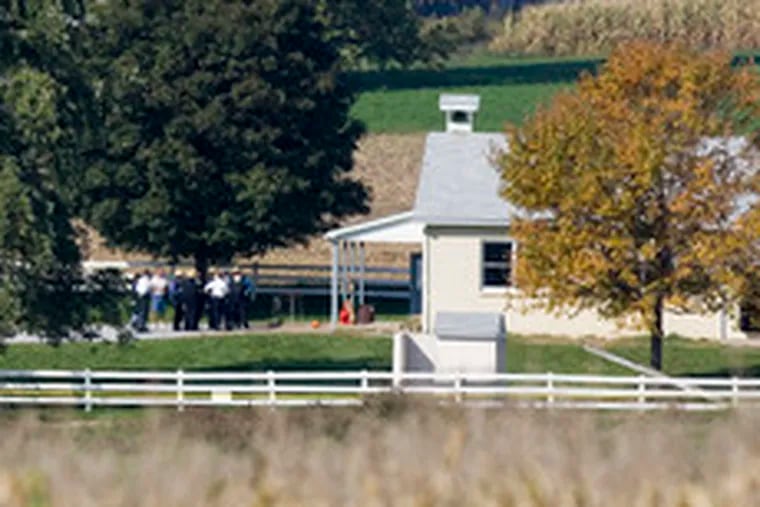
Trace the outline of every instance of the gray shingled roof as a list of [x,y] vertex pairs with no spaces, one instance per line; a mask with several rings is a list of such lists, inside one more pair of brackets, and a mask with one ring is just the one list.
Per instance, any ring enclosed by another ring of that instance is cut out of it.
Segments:
[[414,210],[415,219],[433,225],[468,225],[473,226],[508,225],[510,216],[516,210],[499,196],[500,182],[499,174],[490,163],[490,156],[495,150],[507,148],[505,135],[497,133],[430,133],[427,139]]

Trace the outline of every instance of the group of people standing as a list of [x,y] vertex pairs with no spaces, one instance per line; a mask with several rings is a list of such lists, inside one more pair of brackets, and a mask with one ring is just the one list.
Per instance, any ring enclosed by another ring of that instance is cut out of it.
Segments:
[[179,270],[169,277],[162,269],[153,273],[148,269],[135,277],[132,288],[135,296],[135,309],[131,322],[132,327],[139,332],[147,332],[152,311],[160,321],[165,316],[168,305],[174,308],[173,327],[175,331],[196,331],[205,312],[208,316],[209,327],[211,330],[249,328],[248,313],[250,305],[255,298],[256,290],[254,278],[239,270],[214,272],[209,280],[205,283],[195,270]]

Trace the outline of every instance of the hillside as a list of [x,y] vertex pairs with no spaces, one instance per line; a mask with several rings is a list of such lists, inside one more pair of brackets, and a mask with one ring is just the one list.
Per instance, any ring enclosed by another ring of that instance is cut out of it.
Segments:
[[405,133],[435,131],[442,129],[442,120],[437,103],[440,93],[471,93],[480,95],[482,100],[481,112],[477,118],[476,129],[482,131],[501,131],[506,121],[517,125],[540,104],[546,102],[559,90],[570,87],[583,72],[594,72],[601,60],[572,58],[560,59],[511,59],[478,56],[460,60],[441,70],[418,69],[358,73],[350,76],[352,84],[360,93],[353,111],[355,116],[363,121],[371,133]]

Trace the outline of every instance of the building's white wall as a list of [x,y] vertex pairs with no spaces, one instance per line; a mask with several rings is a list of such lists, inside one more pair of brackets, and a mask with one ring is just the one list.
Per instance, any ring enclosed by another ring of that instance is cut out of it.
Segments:
[[[440,311],[505,312],[508,333],[560,335],[574,337],[592,336],[613,337],[641,334],[640,330],[622,328],[612,321],[602,319],[593,311],[584,311],[577,314],[559,317],[537,310],[527,310],[514,301],[507,308],[507,294],[503,291],[495,291],[481,288],[481,246],[483,241],[504,241],[507,237],[507,230],[503,228],[439,228],[427,227],[423,254],[424,271],[423,318],[423,329],[426,333],[433,329],[435,315]],[[668,313],[664,316],[666,333],[676,333],[682,336],[696,338],[721,338],[721,318],[719,313],[705,315]],[[738,329],[738,318],[728,317],[726,321],[726,337],[730,339],[740,339],[748,337]]]

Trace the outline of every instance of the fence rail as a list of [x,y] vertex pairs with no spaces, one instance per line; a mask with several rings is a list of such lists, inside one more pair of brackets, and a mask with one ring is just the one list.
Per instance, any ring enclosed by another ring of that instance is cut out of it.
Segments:
[[97,406],[135,407],[162,406],[182,410],[186,407],[231,406],[359,406],[372,396],[392,393],[423,396],[445,402],[491,406],[498,405],[607,410],[654,410],[658,409],[717,410],[760,402],[760,379],[720,378],[671,378],[545,374],[463,374],[399,373],[376,371],[329,372],[206,372],[164,371],[142,372],[107,371],[46,371],[0,370],[0,405],[58,406],[65,405],[82,407],[88,411]]
[[[234,266],[238,268],[257,270],[257,293],[266,295],[283,296],[290,298],[290,306],[294,311],[295,299],[306,296],[329,297],[331,280],[327,275],[333,266],[317,264],[304,265],[294,264],[270,264],[247,263]],[[392,266],[365,266],[363,272],[350,272],[351,279],[356,281],[363,280],[366,297],[391,300],[409,300],[411,296],[410,288],[409,269]],[[165,268],[171,266],[164,262],[156,261],[88,261],[83,264],[87,270],[117,269],[122,271],[146,268]],[[191,268],[192,264],[180,263],[173,266],[180,268]],[[234,267],[220,267],[223,269]]]

